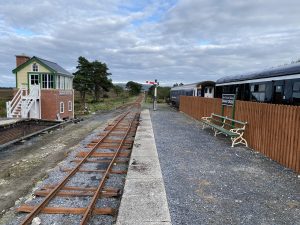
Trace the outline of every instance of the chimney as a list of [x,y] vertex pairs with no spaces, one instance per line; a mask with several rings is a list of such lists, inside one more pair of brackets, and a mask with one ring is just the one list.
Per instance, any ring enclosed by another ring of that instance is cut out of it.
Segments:
[[17,67],[26,62],[30,59],[30,57],[25,55],[26,54],[21,54],[23,55],[16,55],[16,67]]

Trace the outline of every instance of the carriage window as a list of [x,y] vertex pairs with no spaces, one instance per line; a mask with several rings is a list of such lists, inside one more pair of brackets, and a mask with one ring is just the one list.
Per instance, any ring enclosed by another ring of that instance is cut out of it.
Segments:
[[251,85],[251,100],[253,101],[257,101],[261,102],[265,101],[265,93],[266,85],[264,84],[255,84]]
[[300,92],[300,82],[295,82],[293,87],[293,91]]
[[282,86],[278,86],[280,85],[276,86],[275,91],[277,93],[281,93],[282,89]]
[[293,99],[293,103],[297,105],[300,105],[300,82],[295,82],[293,86],[293,93],[292,95]]
[[265,90],[265,86],[267,85],[263,84],[260,84],[258,88],[259,93],[260,92],[264,92]]

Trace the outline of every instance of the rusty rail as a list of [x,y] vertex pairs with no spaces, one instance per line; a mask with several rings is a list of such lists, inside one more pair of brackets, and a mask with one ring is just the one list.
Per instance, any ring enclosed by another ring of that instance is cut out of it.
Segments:
[[[80,160],[76,160],[77,164],[74,169],[65,169],[64,172],[70,171],[66,177],[57,185],[45,188],[45,190],[35,192],[37,196],[45,196],[42,202],[36,206],[23,205],[17,210],[21,212],[29,212],[29,214],[21,224],[24,225],[29,225],[34,218],[41,212],[45,213],[84,214],[80,224],[83,225],[87,223],[93,214],[113,214],[114,210],[105,208],[96,209],[95,205],[100,196],[108,197],[112,197],[117,195],[119,191],[111,188],[104,188],[105,183],[109,174],[110,173],[123,174],[127,171],[119,171],[112,170],[114,163],[119,161],[124,163],[129,160],[122,160],[117,157],[129,157],[131,152],[121,152],[121,150],[128,149],[128,147],[132,145],[132,141],[126,139],[133,129],[136,131],[138,116],[139,118],[139,113],[133,113],[129,111],[122,114],[115,120],[113,124],[108,126],[104,131],[105,133],[100,134],[98,139],[92,141],[87,147],[92,149],[88,152],[81,152],[76,156],[80,157],[84,157]],[[91,172],[104,173],[99,183],[99,185],[91,190],[85,190],[79,187],[70,187],[66,186],[67,182],[78,172]],[[65,208],[59,207],[55,208],[47,206],[52,199],[60,196],[68,196],[72,197],[81,196],[93,196],[92,200],[87,208]],[[98,160],[89,159],[92,157],[111,157],[110,161],[106,160],[101,160],[106,162],[110,162],[106,170],[83,170],[79,168],[85,163],[96,162],[102,162]],[[125,132],[121,137],[116,140],[112,139],[113,133],[114,131]],[[112,153],[108,153],[104,152],[100,153],[94,152],[98,149],[102,149],[104,148],[109,148],[116,151]],[[142,98],[140,97],[133,105],[139,109]],[[126,126],[122,125],[122,122],[129,118],[128,125]],[[66,190],[77,190],[76,194],[75,192],[67,193]],[[101,146],[104,142],[106,144]]]

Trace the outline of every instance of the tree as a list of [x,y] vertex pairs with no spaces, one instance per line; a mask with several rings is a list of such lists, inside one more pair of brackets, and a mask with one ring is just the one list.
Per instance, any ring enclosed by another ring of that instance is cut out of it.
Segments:
[[81,56],[78,59],[78,63],[77,70],[74,74],[74,76],[75,76],[73,81],[74,85],[74,89],[80,92],[81,99],[84,104],[85,104],[86,96],[87,93],[91,91],[92,85],[90,77],[91,77],[91,66],[88,60]]
[[103,91],[109,91],[110,88],[113,87],[111,79],[108,79],[108,75],[109,76],[112,74],[107,71],[109,70],[106,64],[98,61],[89,62],[88,60],[81,56],[78,58],[78,62],[77,71],[73,74],[75,75],[74,80],[74,89],[79,91],[82,99],[83,103],[85,103],[86,94],[90,92],[94,93],[94,100],[98,102],[102,93],[103,95]]
[[[160,100],[164,100],[164,101],[169,98],[170,94],[170,89],[172,88],[168,87],[164,87],[158,86],[157,89],[157,99]],[[154,91],[155,85],[153,85],[149,88],[148,93],[148,95],[153,96],[154,96]]]
[[118,96],[123,92],[123,88],[121,86],[115,85],[114,84],[113,89],[117,96]]
[[94,98],[95,101],[99,101],[101,94],[103,94],[103,91],[109,91],[109,89],[113,87],[113,85],[111,79],[108,79],[108,75],[109,76],[112,74],[108,72],[108,68],[107,65],[96,60],[97,61],[91,62],[92,68],[91,78],[93,86]]
[[126,88],[130,91],[128,92],[132,95],[137,95],[141,92],[142,86],[141,84],[131,81],[130,81],[126,84]]

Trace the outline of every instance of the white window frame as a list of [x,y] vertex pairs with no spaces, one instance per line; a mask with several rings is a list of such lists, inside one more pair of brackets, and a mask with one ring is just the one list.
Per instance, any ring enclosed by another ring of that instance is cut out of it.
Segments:
[[60,77],[58,74],[56,77],[56,89],[60,89]]
[[[41,85],[42,83],[41,87],[44,89],[53,89],[55,85],[54,82],[54,75],[52,74],[48,74],[45,73],[41,74]],[[53,79],[51,80],[50,81],[50,76]],[[52,88],[50,84],[50,82],[52,84]]]
[[72,101],[68,101],[68,111],[72,111]]
[[32,72],[39,72],[39,67],[37,63],[33,63],[32,66]]
[[64,76],[60,76],[60,84],[59,89],[64,90],[65,88],[65,77]]
[[64,113],[64,102],[60,102],[60,113]]

